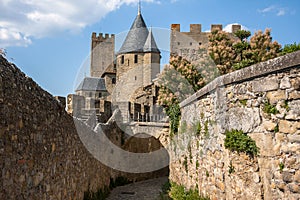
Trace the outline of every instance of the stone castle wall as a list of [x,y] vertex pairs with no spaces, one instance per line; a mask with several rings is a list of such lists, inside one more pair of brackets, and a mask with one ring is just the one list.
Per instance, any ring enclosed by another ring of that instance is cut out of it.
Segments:
[[[95,191],[109,185],[111,177],[124,176],[131,180],[142,180],[146,178],[165,175],[166,171],[140,174],[131,174],[114,170],[104,165],[92,156],[86,148],[80,138],[86,135],[93,135],[98,134],[88,129],[85,124],[73,119],[70,115],[65,112],[65,108],[50,94],[41,89],[34,81],[23,73],[16,66],[6,61],[1,55],[0,60],[0,162],[1,171],[0,199],[49,199],[53,200],[60,199],[83,199],[84,192],[88,190]],[[106,125],[107,135],[115,139],[120,146],[121,140],[120,129],[113,123],[110,125]]]
[[110,35],[108,34],[103,35],[101,32],[97,37],[96,32],[92,33],[91,44],[91,62],[90,69],[91,77],[101,77],[103,73],[104,73],[106,69],[114,65],[114,61],[115,41],[115,35],[113,34]]
[[[174,136],[171,142],[170,159],[170,179],[189,188],[197,187],[201,193],[207,194],[213,199],[300,199],[300,193],[300,106],[300,51],[265,62],[219,77],[185,101],[181,103],[182,115],[178,135]],[[238,154],[230,151],[224,147],[225,130],[241,130],[255,140],[260,152],[259,156],[252,158],[243,153]],[[269,114],[263,110],[268,101],[278,109],[278,114]]]
[[[199,51],[198,53],[199,48],[202,48],[207,49],[207,48],[209,44],[209,36],[210,32],[203,32],[201,28],[202,28],[202,24],[190,24],[190,31],[188,32],[183,32],[182,33],[180,24],[172,24],[171,27],[170,50],[171,54],[173,54],[181,56],[192,62],[198,60],[199,58]],[[212,24],[211,26],[211,30],[209,31],[218,30],[222,30],[223,26],[220,24]],[[236,31],[241,30],[241,25],[232,25],[232,33],[236,32]],[[231,34],[229,35],[235,39],[235,37]]]

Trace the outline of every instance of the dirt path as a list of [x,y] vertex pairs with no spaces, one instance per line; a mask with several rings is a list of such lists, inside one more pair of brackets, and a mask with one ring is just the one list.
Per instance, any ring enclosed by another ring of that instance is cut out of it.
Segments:
[[107,199],[108,200],[158,200],[159,195],[161,191],[162,185],[167,182],[168,178],[169,177],[161,177],[163,178],[158,178],[130,184],[125,186],[121,186],[116,188],[111,191],[111,193]]

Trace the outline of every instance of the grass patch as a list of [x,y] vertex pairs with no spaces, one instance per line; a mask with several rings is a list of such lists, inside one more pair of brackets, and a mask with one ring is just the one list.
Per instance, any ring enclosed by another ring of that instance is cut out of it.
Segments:
[[210,200],[210,198],[202,195],[199,195],[199,193],[198,189],[194,189],[186,190],[186,188],[184,186],[176,184],[177,183],[171,183],[171,186],[169,194],[170,194],[171,199],[176,200]]

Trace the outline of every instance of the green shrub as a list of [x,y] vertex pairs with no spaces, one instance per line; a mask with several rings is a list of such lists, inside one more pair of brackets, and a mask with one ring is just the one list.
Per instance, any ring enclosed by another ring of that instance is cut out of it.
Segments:
[[198,160],[196,160],[196,171],[198,169],[200,165]]
[[186,173],[188,173],[188,163],[186,155],[184,158],[183,165],[185,169]]
[[176,184],[177,183],[171,183],[170,195],[173,200],[209,200],[209,197],[204,197],[206,196],[199,195],[199,191],[196,189],[186,190],[184,186]]
[[200,135],[202,127],[201,126],[200,120],[199,122],[198,120],[194,126],[194,128],[196,135]]
[[271,102],[267,101],[264,105],[263,107],[263,111],[268,114],[278,114],[279,112],[275,106],[269,103]]
[[239,100],[240,103],[244,106],[248,105],[247,104],[247,99],[243,99],[245,100]]
[[171,135],[173,135],[179,132],[178,131],[178,130],[180,118],[181,114],[180,107],[178,103],[176,103],[172,105],[171,106],[166,108],[166,113],[169,117],[170,121],[170,129]]
[[247,135],[241,130],[233,130],[229,131],[227,130],[225,131],[226,137],[224,143],[226,149],[230,149],[228,150],[239,152],[243,152],[247,154],[252,157],[255,156],[257,156],[259,152],[259,148],[256,145],[255,141]]
[[280,172],[282,172],[285,166],[284,163],[280,162],[279,164],[279,168]]
[[231,174],[235,172],[235,169],[233,165],[232,166],[232,161],[230,161],[229,169],[228,170],[229,174]]
[[274,132],[276,133],[279,132],[279,128],[278,123],[274,128]]
[[283,55],[294,52],[300,50],[300,43],[298,44],[296,44],[296,42],[293,44],[288,44],[284,45],[283,49],[282,50],[282,55]]

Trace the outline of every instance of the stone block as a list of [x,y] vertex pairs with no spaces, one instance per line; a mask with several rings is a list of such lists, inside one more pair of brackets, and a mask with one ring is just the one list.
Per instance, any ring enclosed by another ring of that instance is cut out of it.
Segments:
[[260,177],[258,173],[253,173],[253,180],[255,183],[259,183],[260,181]]
[[229,110],[226,114],[224,121],[222,121],[223,125],[225,129],[229,130],[233,129],[242,130],[247,133],[252,131],[257,127],[260,125],[261,121],[258,108],[248,108],[240,107],[230,108]]
[[262,125],[263,125],[264,128],[268,131],[274,131],[275,126],[276,128],[276,123],[269,121],[264,121]]
[[268,133],[252,133],[248,135],[254,140],[255,140],[256,144],[260,149],[260,155],[263,156],[275,156],[276,154],[276,153],[273,148],[274,146],[274,142],[272,134]]
[[253,81],[252,84],[252,88],[253,92],[263,92],[277,90],[279,87],[279,82],[277,78],[278,77],[271,77],[273,78],[264,79],[256,81]]
[[283,181],[287,183],[289,183],[293,181],[293,174],[289,172],[285,171],[283,172],[282,173]]
[[299,170],[295,172],[294,178],[294,182],[296,182],[300,184],[300,170]]
[[294,142],[300,143],[300,135],[290,134],[288,135],[287,136],[287,137],[289,141],[289,142],[293,143]]
[[300,78],[298,77],[296,78],[291,80],[292,87],[296,90],[300,90]]
[[287,98],[286,92],[283,90],[276,90],[278,91],[267,92],[267,95],[266,95],[270,103],[274,105],[275,104],[279,101],[282,100],[286,100]]
[[288,188],[291,192],[296,193],[300,193],[300,188],[299,184],[291,183],[287,185]]
[[279,125],[279,131],[283,133],[293,134],[297,131],[297,127],[299,122],[290,121],[284,120],[280,120]]
[[291,87],[291,83],[289,77],[285,77],[281,80],[280,85],[280,89],[287,89]]
[[295,91],[290,92],[288,98],[289,100],[293,100],[300,99],[300,91],[299,91],[293,90]]

